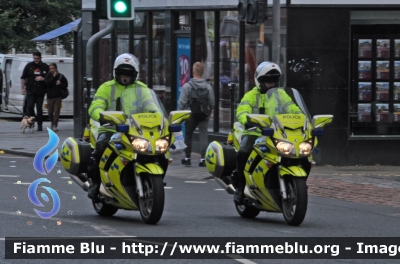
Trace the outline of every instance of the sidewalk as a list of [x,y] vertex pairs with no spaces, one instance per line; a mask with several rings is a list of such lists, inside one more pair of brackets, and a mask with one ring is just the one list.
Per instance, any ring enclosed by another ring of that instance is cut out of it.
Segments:
[[[27,129],[24,134],[20,133],[20,122],[12,120],[4,119],[0,118],[0,150],[7,152],[5,153],[34,157],[39,149],[45,145],[46,145],[49,139],[47,128],[51,124],[48,122],[44,122],[43,127],[43,131],[37,131],[37,126],[32,134]],[[353,177],[366,176],[400,176],[400,170],[400,166],[345,166],[341,167],[335,166],[319,166],[318,165],[312,169],[312,175],[328,177],[329,178],[346,177],[355,176]],[[182,171],[180,174],[186,173],[191,175],[194,170],[200,169],[202,171],[206,169],[198,166],[200,154],[196,153],[192,153],[192,166],[183,166],[180,161],[184,156],[183,151],[175,151],[170,154],[172,154],[173,162],[170,166],[179,166]],[[66,138],[73,136],[74,132],[74,127],[72,121],[59,122],[58,129],[60,130],[56,133],[60,138],[58,149],[60,148]]]
[[[382,204],[400,207],[400,166],[378,166],[345,166],[341,167],[333,166],[317,166],[313,168],[308,179],[309,190],[309,194],[319,196],[376,204]],[[47,144],[49,138],[47,128],[51,124],[48,122],[44,122],[43,127],[43,131],[39,132],[35,129],[34,133],[31,134],[27,129],[24,134],[20,133],[20,122],[12,120],[5,119],[0,116],[0,153],[13,154],[34,157],[39,149]],[[171,154],[173,161],[169,167],[167,173],[167,177],[177,177],[189,180],[214,180],[206,168],[198,166],[200,155],[197,153],[192,153],[192,166],[183,166],[180,161],[184,156],[182,150]],[[60,140],[58,146],[59,150],[65,139],[73,135],[73,121],[69,121],[59,122],[59,130],[57,134]],[[220,186],[215,184],[217,189]]]
[[[0,114],[0,154],[2,150],[4,153],[20,155],[30,157],[34,157],[39,149],[45,145],[46,145],[49,139],[49,135],[47,129],[50,126],[50,122],[43,122],[43,131],[37,131],[37,125],[35,128],[34,133],[30,133],[30,130],[26,129],[24,134],[20,133],[20,122],[13,119],[9,119],[3,118]],[[172,176],[182,176],[190,178],[202,179],[211,176],[204,167],[199,167],[198,165],[201,154],[195,153],[192,154],[192,166],[188,167],[181,164],[181,160],[184,156],[183,151],[176,151],[171,154],[173,161],[168,170]],[[59,136],[58,150],[60,150],[65,139],[74,135],[74,128],[73,121],[68,121],[64,122],[59,122],[58,127],[59,131],[55,133]]]

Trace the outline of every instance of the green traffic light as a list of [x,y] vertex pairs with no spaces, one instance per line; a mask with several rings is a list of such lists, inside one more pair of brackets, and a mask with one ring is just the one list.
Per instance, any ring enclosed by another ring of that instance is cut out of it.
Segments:
[[118,1],[116,2],[115,2],[114,6],[114,10],[118,13],[123,13],[127,11],[127,7],[126,3],[125,3],[122,1]]

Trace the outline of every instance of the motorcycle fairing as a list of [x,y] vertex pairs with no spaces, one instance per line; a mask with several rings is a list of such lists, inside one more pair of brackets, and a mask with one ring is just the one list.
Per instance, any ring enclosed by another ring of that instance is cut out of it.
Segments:
[[[102,184],[106,190],[112,193],[115,200],[119,207],[126,209],[134,210],[138,208],[135,205],[131,200],[124,186],[122,185],[121,180],[121,176],[122,172],[125,167],[120,158],[116,157],[112,163],[109,169],[106,174],[103,170],[100,170],[101,180],[102,178]],[[134,175],[131,176],[134,177]],[[128,198],[129,197],[129,201]]]
[[285,167],[283,166],[280,168],[279,175],[282,177],[287,175],[297,177],[307,177],[308,175],[307,173],[302,167],[298,166],[293,166]]
[[103,153],[100,160],[99,164],[99,168],[101,169],[105,169],[106,167],[106,163],[109,162],[111,155],[112,157],[113,151],[113,150],[107,147],[105,151]]
[[146,164],[137,164],[136,167],[136,174],[147,173],[154,175],[160,175],[160,176],[164,175],[164,171],[160,165],[153,163],[148,163]]
[[285,124],[284,126],[285,128],[294,129],[298,129],[303,127],[304,125],[305,119],[305,115],[301,114],[283,114],[279,115],[276,115],[275,117],[276,121],[280,122],[281,124]]
[[256,197],[260,204],[255,203],[257,208],[268,211],[275,212],[280,210],[279,206],[274,202],[269,191],[266,187],[264,177],[267,177],[269,169],[266,165],[265,161],[258,156],[256,151],[252,151],[248,160],[252,162],[246,163],[245,170],[246,185],[250,187],[248,191],[252,196]]
[[141,113],[137,114],[134,114],[130,117],[132,117],[133,124],[135,124],[139,130],[141,127],[152,128],[159,126],[162,130],[163,128],[162,124],[164,123],[162,114],[158,113]]

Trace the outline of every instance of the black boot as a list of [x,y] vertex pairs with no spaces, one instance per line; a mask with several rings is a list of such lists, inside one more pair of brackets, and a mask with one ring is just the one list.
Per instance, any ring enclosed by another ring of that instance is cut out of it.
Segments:
[[97,198],[99,194],[99,191],[101,182],[100,178],[100,174],[98,166],[96,166],[95,161],[93,158],[91,162],[92,163],[89,167],[88,175],[91,180],[91,183],[88,190],[88,198],[93,199]]
[[236,184],[235,188],[234,199],[235,204],[239,205],[243,205],[244,204],[243,199],[244,201],[244,195],[245,181],[245,177],[243,172],[235,171],[233,175],[234,176],[234,180]]

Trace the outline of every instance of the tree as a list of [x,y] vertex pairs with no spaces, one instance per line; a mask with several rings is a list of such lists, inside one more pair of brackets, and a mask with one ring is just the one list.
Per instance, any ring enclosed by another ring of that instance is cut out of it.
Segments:
[[[14,0],[12,1],[0,1],[0,53],[8,53],[12,47],[19,53],[33,52],[37,44],[29,40],[69,23],[81,16],[81,0]],[[70,42],[72,39],[72,34],[67,34],[59,38],[61,43],[68,51],[70,48]]]

